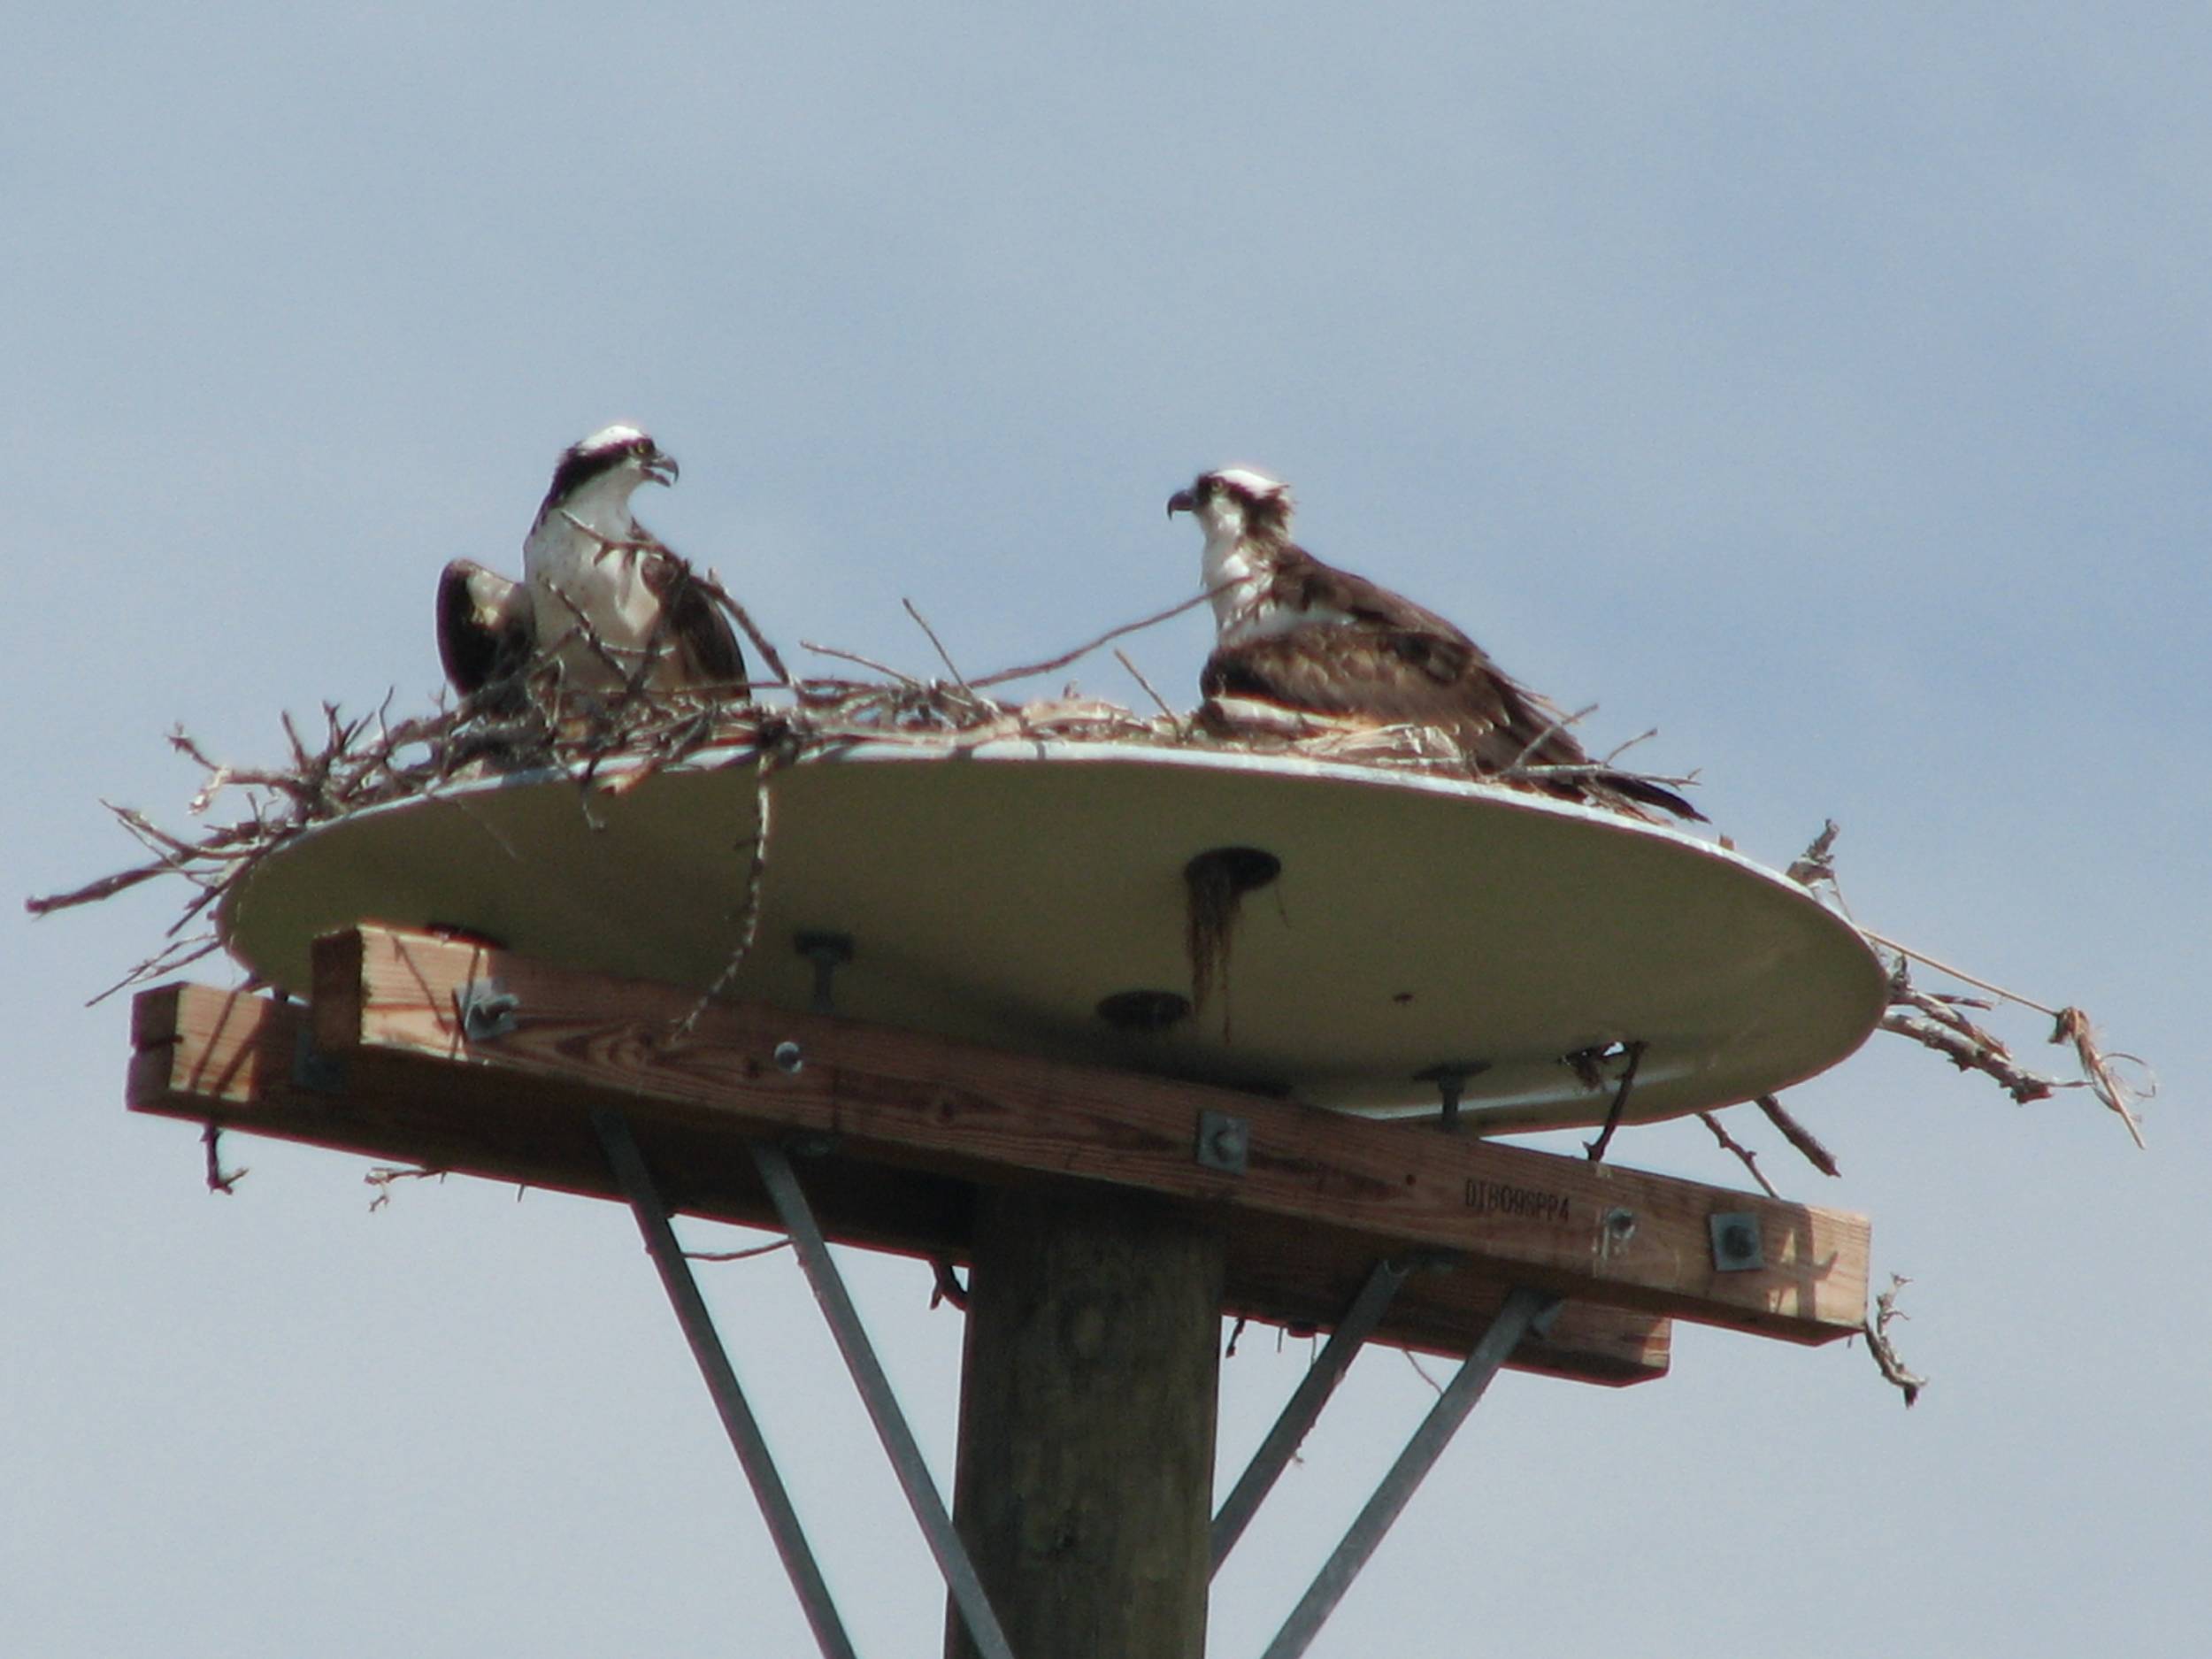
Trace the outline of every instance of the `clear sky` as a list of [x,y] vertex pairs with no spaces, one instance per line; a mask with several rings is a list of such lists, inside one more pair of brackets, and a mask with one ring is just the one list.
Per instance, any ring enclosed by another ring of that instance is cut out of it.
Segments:
[[[2212,1473],[2203,1226],[2212,413],[2212,19],[2200,6],[1221,5],[1097,7],[18,7],[0,66],[0,425],[17,470],[7,508],[6,841],[19,892],[69,887],[132,856],[101,796],[179,818],[199,778],[161,741],[173,722],[241,762],[277,757],[279,710],[430,699],[432,583],[457,553],[511,567],[557,450],[609,419],[642,422],[684,463],[648,521],[727,579],[788,653],[803,636],[928,670],[910,595],[972,672],[1037,657],[1194,591],[1197,538],[1161,503],[1199,467],[1244,459],[1296,483],[1307,545],[1447,612],[1609,742],[1656,724],[1654,769],[1701,771],[1703,805],[1745,851],[1779,864],[1833,816],[1847,892],[1865,920],[2047,1002],[2079,1002],[2163,1075],[2145,1155],[2084,1094],[2022,1109],[1887,1037],[1791,1099],[1843,1161],[1826,1182],[1744,1122],[1790,1194],[1871,1214],[1878,1272],[1912,1275],[1904,1352],[1934,1385],[1908,1414],[1857,1346],[1809,1350],[1681,1326],[1671,1378],[1622,1393],[1509,1376],[1495,1388],[1313,1651],[1991,1655],[2198,1654]],[[157,891],[13,930],[0,954],[13,1032],[0,1127],[0,1650],[59,1656],[807,1652],[803,1631],[627,1217],[613,1207],[458,1181],[409,1186],[372,1215],[362,1160],[232,1139],[238,1194],[206,1194],[193,1131],[122,1112],[126,1005],[80,1005],[153,945],[180,895]],[[939,1592],[790,1260],[782,1255],[707,1271],[865,1653],[933,1654]],[[1256,1653],[1432,1396],[1401,1356],[1371,1353],[1217,1589],[1215,1652]],[[852,1261],[856,1289],[938,1470],[949,1475],[960,1325],[914,1263]],[[1221,1460],[1233,1473],[1300,1372],[1306,1348],[1253,1333],[1225,1369]],[[1693,1123],[1631,1135],[1617,1156],[1727,1185],[1741,1177]],[[1206,637],[1194,616],[1134,641],[1147,677],[1188,701]],[[1090,690],[1140,697],[1110,658],[1078,671]],[[2060,1060],[2032,1015],[2005,1025],[2033,1059]]]

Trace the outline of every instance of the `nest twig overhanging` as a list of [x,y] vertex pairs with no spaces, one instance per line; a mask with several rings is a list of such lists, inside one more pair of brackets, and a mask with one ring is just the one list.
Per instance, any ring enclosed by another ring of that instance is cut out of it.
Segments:
[[[1879,1026],[1940,1054],[1960,1070],[1985,1074],[2021,1105],[2050,1098],[2061,1090],[2086,1088],[2121,1121],[2139,1148],[2146,1145],[2134,1103],[2155,1096],[2157,1084],[2141,1056],[2102,1048],[2088,1014],[2077,1006],[2055,1007],[2004,988],[1852,921],[1889,970],[1889,1002]],[[1966,1012],[1992,1012],[2005,1004],[2016,1004],[2055,1021],[2048,1042],[2072,1047],[2081,1076],[2064,1079],[2032,1070],[2018,1060],[2002,1040]],[[1849,920],[1832,857],[1839,826],[1831,819],[1786,872],[1803,886],[1824,895]],[[1925,991],[1913,981],[1916,963],[1987,995]],[[2115,1071],[2116,1060],[2143,1069],[2141,1083],[2130,1082]]]

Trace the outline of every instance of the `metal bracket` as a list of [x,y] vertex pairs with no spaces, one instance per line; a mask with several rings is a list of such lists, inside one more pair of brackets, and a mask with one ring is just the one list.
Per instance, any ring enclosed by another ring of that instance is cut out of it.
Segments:
[[348,1082],[348,1067],[344,1056],[326,1054],[316,1046],[311,1025],[304,1020],[296,1027],[290,1078],[294,1087],[314,1093],[342,1093]]
[[1311,1428],[1361,1348],[1417,1263],[1410,1259],[1379,1261],[1294,1391],[1212,1521],[1210,1531],[1211,1574],[1217,1573]]
[[868,1413],[975,1649],[985,1659],[1014,1659],[1009,1642],[853,1304],[809,1203],[784,1151],[768,1143],[754,1143],[753,1159]]
[[1460,1129],[1459,1112],[1464,1085],[1467,1079],[1489,1069],[1488,1062],[1471,1060],[1440,1063],[1414,1074],[1414,1080],[1435,1083],[1439,1090],[1441,1106],[1440,1126],[1448,1133]]
[[833,979],[836,969],[854,960],[855,942],[852,934],[831,932],[801,931],[794,936],[795,953],[812,961],[814,967],[812,1010],[818,1014],[834,1016]]
[[1753,1212],[1718,1212],[1708,1217],[1715,1269],[1723,1272],[1760,1270],[1765,1266],[1759,1217]]
[[518,1027],[519,996],[507,990],[498,979],[470,981],[453,993],[457,1012],[465,1038],[471,1043],[487,1043],[512,1033]]
[[[621,1113],[602,1108],[592,1114],[593,1124],[626,1195],[807,1617],[825,1659],[854,1659],[854,1651],[783,1484],[668,1219],[667,1208]],[[849,1295],[803,1189],[783,1149],[758,1141],[751,1148],[755,1165],[781,1221],[980,1659],[1012,1659],[1010,1647]]]
[[1240,1176],[1248,1171],[1250,1143],[1249,1124],[1240,1117],[1211,1110],[1202,1110],[1199,1114],[1194,1156],[1199,1166]]
[[591,1119],[626,1196],[724,1425],[763,1512],[764,1517],[824,1659],[857,1659],[772,1455],[668,1218],[668,1210],[621,1112],[600,1108]]
[[1561,1301],[1548,1293],[1518,1287],[1509,1294],[1502,1308],[1269,1647],[1262,1659],[1295,1659],[1306,1651],[1319,1630],[1523,1336],[1540,1328],[1556,1313]]

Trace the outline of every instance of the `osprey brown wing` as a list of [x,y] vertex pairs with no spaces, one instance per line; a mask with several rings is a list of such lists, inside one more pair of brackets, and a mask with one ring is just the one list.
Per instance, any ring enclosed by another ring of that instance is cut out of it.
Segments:
[[454,688],[465,696],[517,679],[527,666],[534,644],[531,609],[522,587],[472,560],[456,558],[446,565],[440,580],[437,601],[437,639],[442,666]]
[[660,601],[667,619],[672,645],[687,682],[735,686],[747,680],[743,657],[729,618],[700,583],[688,562],[664,547],[657,547],[643,556],[641,572],[644,582]]
[[1292,545],[1278,555],[1270,597],[1280,610],[1317,618],[1305,626],[1216,649],[1201,679],[1205,695],[1242,695],[1332,714],[1364,717],[1380,724],[1420,723],[1448,731],[1484,771],[1527,762],[1579,764],[1587,758],[1549,705],[1504,674],[1476,643],[1448,620],[1364,578],[1327,565]]

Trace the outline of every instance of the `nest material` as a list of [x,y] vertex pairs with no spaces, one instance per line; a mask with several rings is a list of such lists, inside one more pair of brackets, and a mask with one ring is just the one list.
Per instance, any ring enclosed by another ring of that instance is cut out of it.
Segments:
[[[1124,634],[1169,618],[1206,597],[1128,625],[1060,657],[979,679],[964,678],[924,618],[909,607],[952,677],[924,680],[829,647],[807,649],[868,668],[881,679],[791,679],[777,652],[709,576],[698,581],[745,628],[788,703],[764,703],[746,687],[676,692],[645,687],[641,671],[624,688],[601,695],[564,695],[547,669],[422,717],[392,721],[388,704],[354,718],[324,704],[322,731],[311,740],[285,718],[288,764],[254,770],[218,764],[181,730],[168,740],[207,773],[188,810],[200,818],[227,791],[246,803],[240,816],[188,836],[163,829],[134,809],[110,807],[152,856],[74,890],[26,901],[34,915],[94,902],[161,876],[180,877],[193,890],[162,947],[102,995],[168,975],[221,946],[207,920],[214,906],[264,858],[312,826],[491,772],[563,772],[579,782],[584,811],[595,794],[618,794],[710,751],[718,764],[758,764],[764,810],[748,893],[757,897],[765,857],[769,779],[804,757],[867,744],[923,746],[949,757],[997,741],[1143,744],[1286,756],[1479,780],[1557,798],[1563,790],[1610,807],[1606,779],[1632,776],[1609,762],[1578,767],[1520,766],[1479,773],[1446,734],[1419,726],[1378,726],[1230,699],[1214,700],[1187,718],[1165,707],[1148,718],[1106,700],[1066,695],[1014,704],[989,694],[992,687],[1054,672]],[[1882,1025],[1995,1080],[2020,1102],[2086,1087],[2141,1140],[2131,1102],[2155,1091],[2123,1081],[2096,1041],[2088,1017],[2002,991],[1861,928],[1892,968],[1892,1000]],[[2062,1080],[2030,1071],[1962,1010],[1994,1005],[1969,996],[1923,992],[1910,981],[1909,963],[1919,962],[2053,1018],[2053,1041],[2073,1048],[2083,1076]],[[1242,883],[1192,878],[1190,945],[1195,1005],[1223,986]],[[1834,872],[1832,823],[1788,872],[1843,911]],[[1832,1175],[1833,1162],[1771,1102],[1760,1102],[1809,1160]]]

